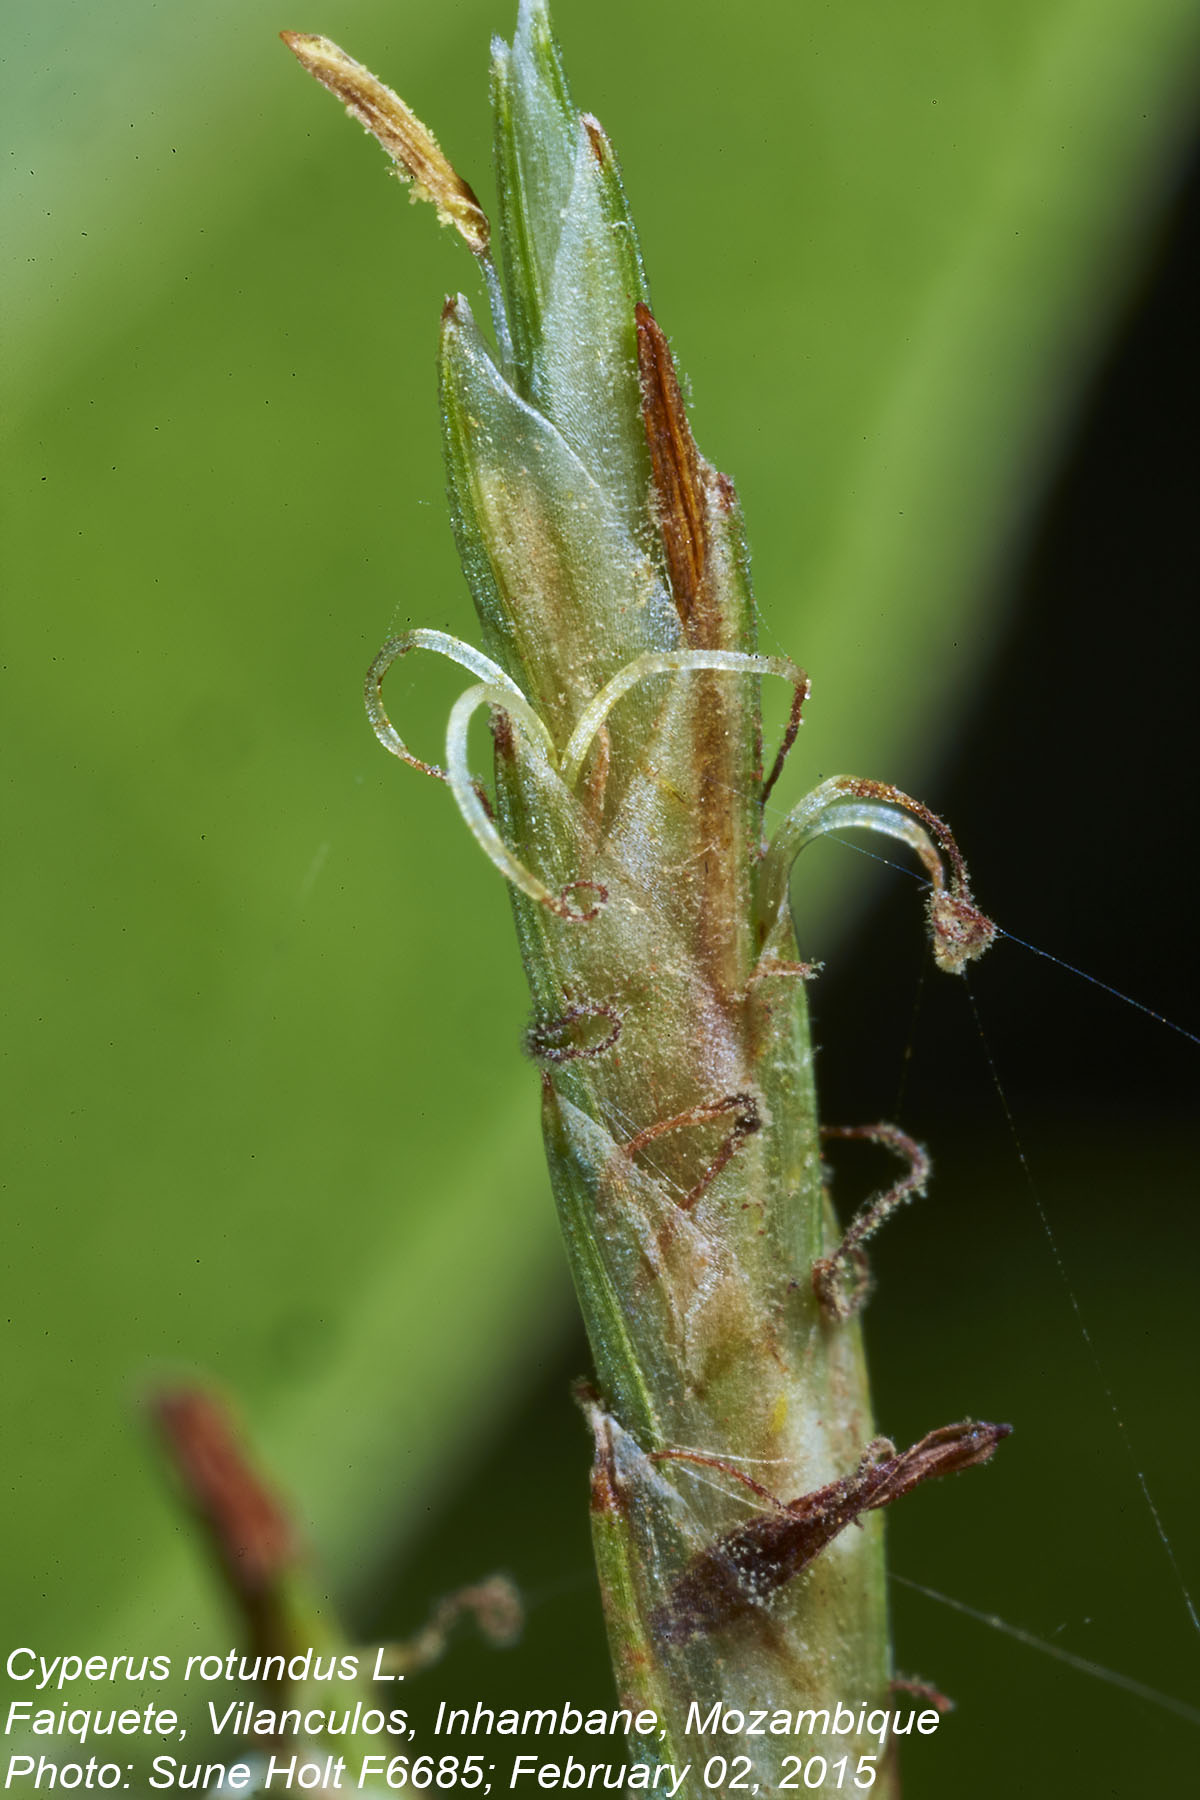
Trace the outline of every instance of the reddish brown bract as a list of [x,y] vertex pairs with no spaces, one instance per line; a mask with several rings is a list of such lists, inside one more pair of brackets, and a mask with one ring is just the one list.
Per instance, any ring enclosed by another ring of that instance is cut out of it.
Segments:
[[[773,1508],[723,1536],[695,1558],[651,1620],[656,1636],[668,1643],[685,1643],[694,1636],[733,1624],[805,1568],[847,1526],[865,1512],[890,1504],[925,1480],[954,1473],[990,1460],[998,1442],[1012,1431],[1011,1425],[965,1421],[935,1430],[900,1454],[884,1439],[871,1446],[856,1472],[786,1504],[776,1501]],[[684,1452],[666,1452],[668,1458],[721,1467],[751,1491],[769,1500],[762,1489],[732,1466]]]

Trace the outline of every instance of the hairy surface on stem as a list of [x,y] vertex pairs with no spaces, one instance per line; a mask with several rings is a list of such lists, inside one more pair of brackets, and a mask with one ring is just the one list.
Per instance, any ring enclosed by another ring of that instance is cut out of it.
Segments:
[[[915,849],[931,875],[935,950],[949,968],[987,944],[955,844],[941,821],[895,789],[840,777],[808,796],[767,849],[762,804],[795,737],[808,682],[790,661],[760,656],[735,488],[696,448],[668,341],[655,317],[615,158],[601,127],[573,107],[541,0],[523,0],[514,43],[492,46],[499,218],[470,227],[489,282],[494,348],[460,294],[445,304],[440,359],[445,451],[457,544],[483,627],[487,656],[431,631],[389,643],[367,678],[371,720],[389,751],[448,781],[473,834],[508,880],[533,1008],[525,1045],[540,1067],[544,1134],[554,1189],[597,1370],[584,1401],[595,1439],[592,1521],[622,1702],[654,1711],[664,1731],[634,1745],[639,1760],[680,1764],[738,1750],[724,1734],[686,1733],[689,1708],[832,1710],[886,1702],[890,1670],[879,1508],[927,1477],[985,1461],[1006,1427],[948,1426],[901,1455],[875,1435],[854,1304],[829,1301],[849,1270],[865,1291],[864,1222],[842,1239],[824,1190],[801,962],[786,897],[789,866],[803,845],[832,827],[886,830]],[[444,770],[417,761],[382,707],[381,680],[398,654],[433,648],[484,677],[452,711]],[[760,693],[763,674],[784,675],[794,694],[787,732],[765,781]],[[468,763],[468,720],[482,706],[491,711],[496,781],[489,799]],[[755,1778],[770,1792],[795,1742],[771,1736],[754,1742]],[[878,1741],[825,1732],[815,1723],[805,1754],[877,1754]],[[380,139],[411,166],[412,116],[396,101]],[[381,86],[350,59],[353,113],[369,126]],[[475,194],[438,162],[439,201],[463,231],[447,196]],[[890,1761],[877,1771],[876,1794],[890,1791]],[[486,254],[497,243],[503,291]]]

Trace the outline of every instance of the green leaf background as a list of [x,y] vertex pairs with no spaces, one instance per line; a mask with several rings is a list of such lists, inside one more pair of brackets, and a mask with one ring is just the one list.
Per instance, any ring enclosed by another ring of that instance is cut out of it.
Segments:
[[[423,8],[329,0],[310,18],[248,0],[204,10],[62,0],[11,25],[6,67],[8,241],[6,780],[9,1112],[4,1247],[5,1639],[49,1649],[223,1644],[230,1628],[139,1424],[139,1396],[160,1377],[203,1371],[234,1395],[265,1460],[295,1499],[330,1593],[368,1622],[402,1582],[414,1619],[464,1551],[550,1531],[582,1508],[585,1448],[563,1396],[559,1361],[573,1315],[541,1161],[534,1071],[516,1053],[525,1006],[504,893],[436,786],[407,776],[377,750],[357,699],[364,667],[387,633],[421,623],[472,635],[445,513],[433,360],[441,294],[475,280],[456,240],[405,206],[377,151],[304,80],[275,36],[282,26],[331,34],[405,94],[482,196],[488,191],[487,37],[514,24],[501,0]],[[765,643],[803,661],[815,684],[784,805],[821,775],[848,768],[922,791],[961,718],[1003,620],[1004,577],[1088,374],[1145,254],[1195,115],[1200,17],[1192,0],[917,0],[727,6],[557,0],[556,21],[579,102],[600,116],[620,152],[660,316],[692,381],[700,446],[737,479],[750,527]],[[413,745],[435,756],[454,677],[404,664],[388,693]],[[804,915],[827,949],[854,910],[855,859],[828,856],[804,880]],[[579,1668],[603,1679],[595,1615],[585,1611]],[[893,1328],[919,1381],[928,1321]],[[1013,1707],[1037,1712],[1043,1675],[1022,1662]],[[1120,1753],[1144,1752],[1159,1715],[1135,1712]],[[954,1764],[925,1755],[917,1791],[938,1792]],[[947,1334],[977,1310],[945,1280]],[[391,1578],[415,1542],[433,1546],[417,1572]],[[995,1724],[985,1692],[960,1742]],[[1004,1504],[1028,1515],[1038,1503],[1015,1479]]]

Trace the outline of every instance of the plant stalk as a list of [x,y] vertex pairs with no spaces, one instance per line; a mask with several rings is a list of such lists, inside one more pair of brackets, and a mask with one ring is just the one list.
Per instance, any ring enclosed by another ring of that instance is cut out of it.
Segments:
[[[914,847],[931,877],[930,922],[938,961],[953,969],[991,941],[948,830],[893,787],[841,778],[809,795],[768,845],[763,804],[795,736],[808,682],[790,661],[759,655],[741,517],[733,485],[696,448],[668,343],[655,315],[615,156],[601,126],[573,106],[542,0],[522,0],[515,40],[493,44],[492,86],[499,202],[495,231],[430,134],[388,90],[324,39],[287,38],[306,66],[341,97],[464,240],[482,269],[495,338],[490,344],[462,294],[446,302],[439,357],[445,450],[454,531],[483,629],[484,652],[426,631],[387,644],[368,677],[368,711],[385,748],[449,784],[471,830],[508,881],[533,1011],[525,1045],[540,1069],[545,1146],[566,1244],[596,1366],[582,1397],[596,1444],[591,1501],[598,1563],[621,1702],[658,1722],[630,1744],[636,1762],[692,1768],[685,1792],[726,1791],[698,1779],[710,1758],[749,1755],[762,1793],[778,1788],[798,1753],[870,1771],[877,1796],[893,1792],[894,1760],[877,1718],[893,1709],[880,1508],[923,1480],[986,1460],[1006,1428],[967,1423],[940,1429],[903,1454],[875,1433],[857,1314],[868,1285],[863,1238],[925,1177],[922,1159],[843,1237],[824,1185],[802,960],[788,907],[787,876],[798,849],[826,828],[883,830]],[[451,713],[444,769],[416,760],[385,711],[381,684],[392,661],[418,647],[452,656],[479,678]],[[793,703],[783,745],[763,756],[762,678],[788,681]],[[491,719],[496,784],[489,794],[469,766],[469,720],[484,708]],[[813,1718],[792,1732],[746,1737],[736,1723],[759,1711]],[[905,1156],[907,1139],[882,1126],[862,1128]]]

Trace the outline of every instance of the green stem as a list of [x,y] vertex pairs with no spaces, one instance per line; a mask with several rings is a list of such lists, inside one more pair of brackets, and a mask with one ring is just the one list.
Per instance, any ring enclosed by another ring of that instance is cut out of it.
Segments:
[[[766,851],[763,803],[795,734],[808,682],[790,660],[760,657],[736,492],[696,449],[667,341],[656,321],[614,154],[598,124],[574,110],[542,0],[523,0],[514,43],[493,46],[502,301],[493,294],[501,351],[495,360],[460,295],[442,319],[441,388],[452,517],[488,656],[426,632],[387,645],[368,677],[368,709],[386,748],[415,762],[382,708],[378,683],[393,657],[418,644],[444,652],[485,678],[452,711],[444,773],[474,835],[508,882],[534,1013],[526,1044],[541,1067],[547,1159],[598,1378],[583,1398],[595,1441],[591,1511],[621,1702],[656,1719],[630,1746],[636,1761],[691,1766],[686,1793],[726,1789],[697,1775],[715,1757],[750,1756],[760,1793],[779,1788],[801,1753],[873,1772],[875,1795],[892,1793],[893,1761],[859,1717],[892,1704],[880,1508],[924,1479],[987,1460],[1000,1428],[948,1426],[902,1454],[875,1435],[856,1307],[866,1287],[858,1238],[844,1247],[823,1184],[804,978],[786,901],[789,863],[805,841],[836,824],[891,830],[930,859],[941,936],[975,918],[945,827],[896,790],[853,782],[805,802]],[[364,120],[482,259],[492,234],[476,199],[400,101],[391,121],[381,85],[319,39],[318,73]],[[760,686],[766,672],[791,681],[795,697],[784,745],[764,783]],[[467,720],[486,703],[493,723],[497,788],[489,800],[467,766]],[[795,1730],[743,1737],[736,1722],[762,1710],[798,1720]],[[853,1264],[854,1288],[828,1274]]]

